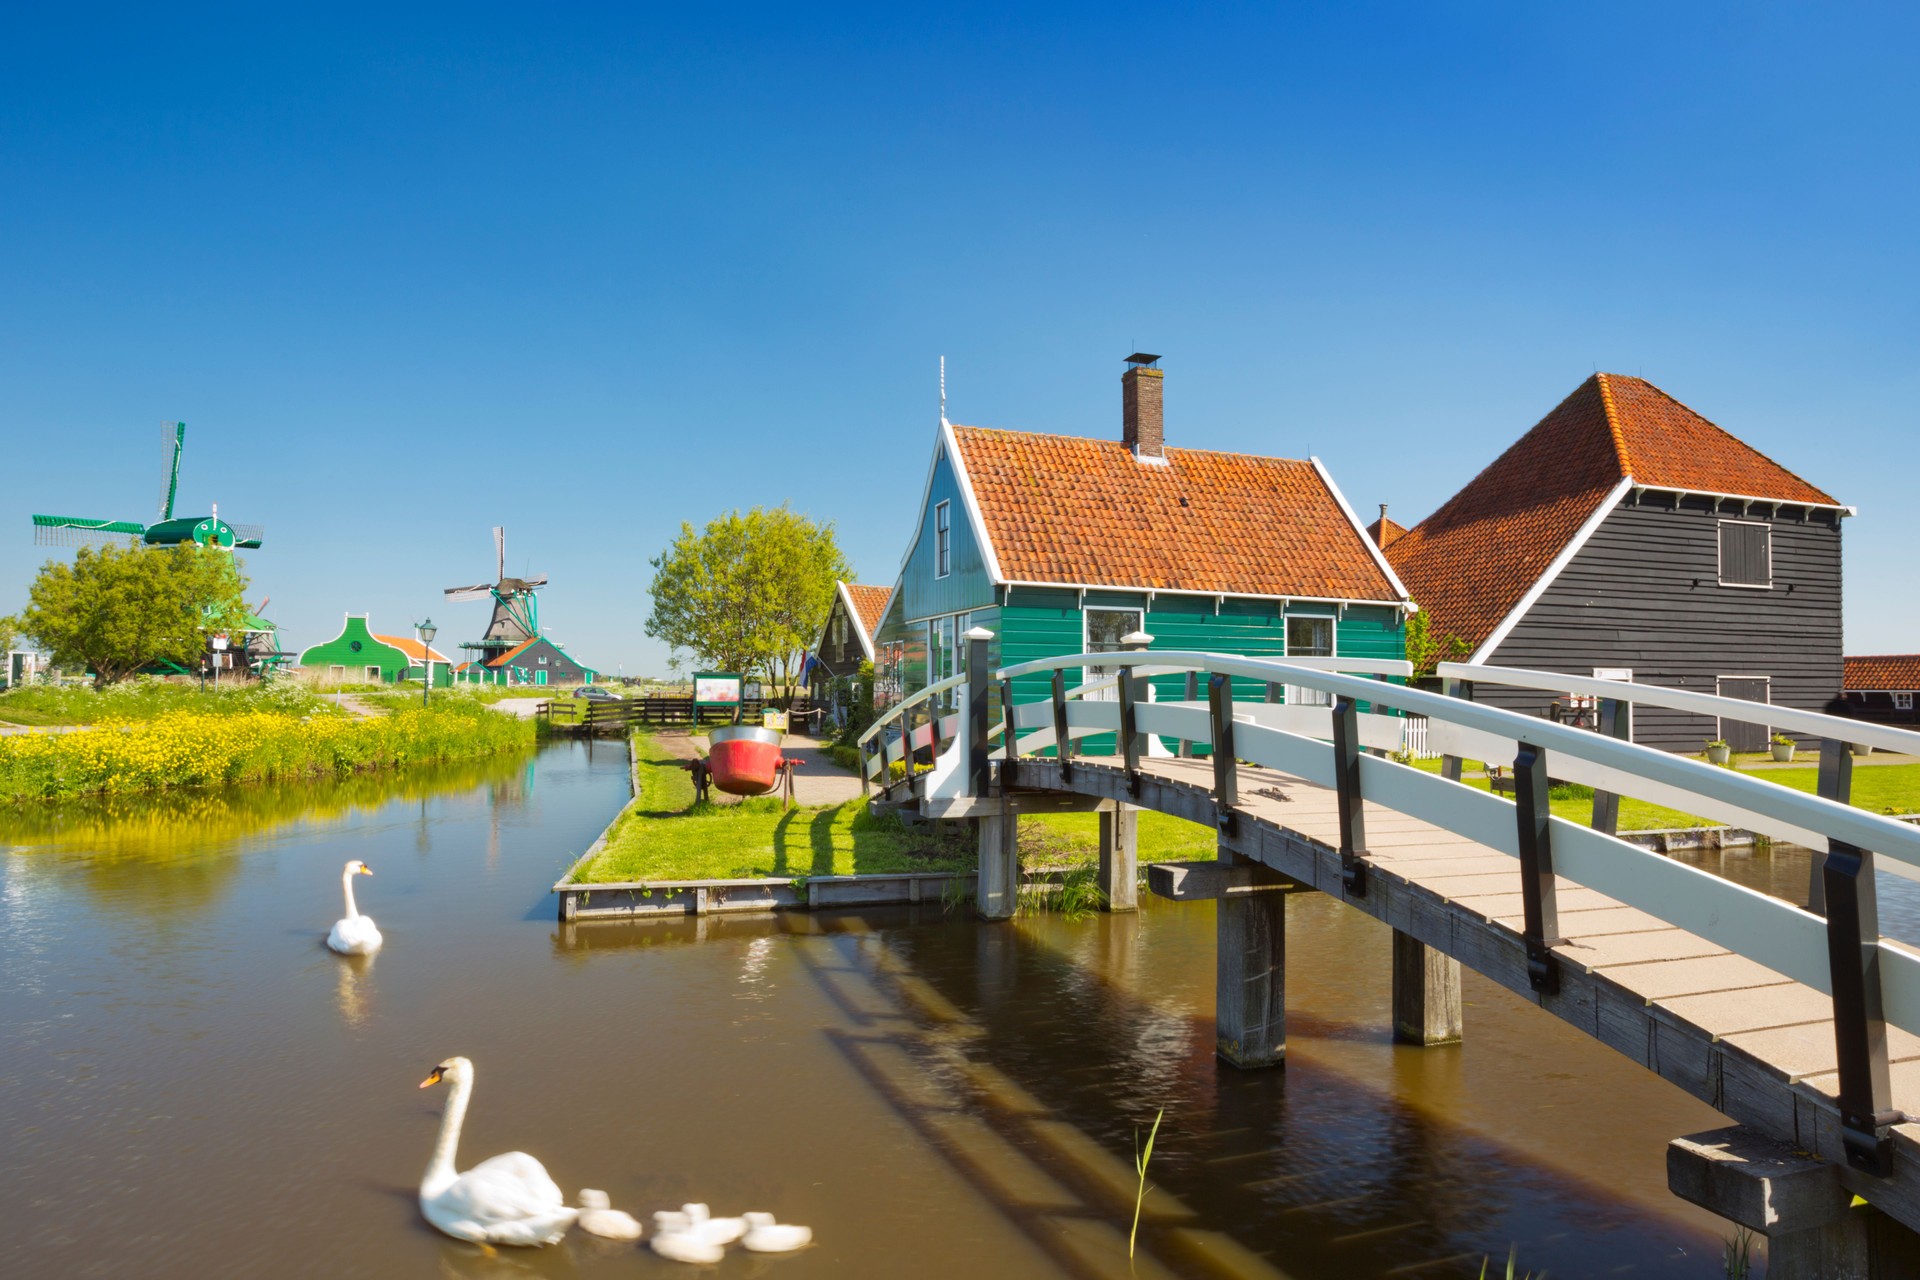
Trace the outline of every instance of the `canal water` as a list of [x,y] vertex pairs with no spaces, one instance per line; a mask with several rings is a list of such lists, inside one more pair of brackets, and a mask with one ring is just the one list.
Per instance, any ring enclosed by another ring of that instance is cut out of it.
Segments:
[[[1562,1276],[1718,1277],[1720,1225],[1673,1199],[1664,1187],[1664,1142],[1721,1123],[1715,1113],[1503,991],[1466,974],[1466,1044],[1419,1051],[1390,1043],[1387,930],[1317,894],[1290,901],[1288,1063],[1283,1072],[1235,1073],[1211,1056],[1213,921],[1209,906],[1150,905],[1137,915],[982,926],[940,907],[644,924],[557,925],[547,887],[625,801],[625,753],[564,743],[527,759],[298,788],[22,810],[0,819],[0,1276],[667,1276],[679,1265],[576,1233],[560,1248],[488,1254],[425,1227],[414,1203],[445,1093],[415,1086],[440,1059],[464,1053],[478,1066],[461,1165],[516,1148],[538,1156],[567,1191],[596,1186],[637,1215],[699,1199],[726,1213],[759,1208],[816,1228],[817,1247],[789,1257],[730,1256],[718,1270],[738,1276],[1290,1276],[1303,1280],[1476,1275],[1485,1256]],[[345,860],[358,857],[376,871],[357,891],[387,938],[377,957],[350,962],[324,950]],[[1126,1254],[1136,1183],[1132,1153],[1160,1114],[1136,1257]]]

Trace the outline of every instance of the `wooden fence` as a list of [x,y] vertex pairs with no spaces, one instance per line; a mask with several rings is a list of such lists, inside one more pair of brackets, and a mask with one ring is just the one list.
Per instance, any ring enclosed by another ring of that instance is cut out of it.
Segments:
[[[697,708],[691,695],[682,697],[660,696],[610,700],[556,699],[540,704],[539,713],[553,729],[584,732],[623,732],[635,727],[676,727],[715,726],[731,723],[736,716],[731,708],[712,706]],[[763,699],[746,699],[740,706],[739,713],[742,723],[760,724],[766,706]]]

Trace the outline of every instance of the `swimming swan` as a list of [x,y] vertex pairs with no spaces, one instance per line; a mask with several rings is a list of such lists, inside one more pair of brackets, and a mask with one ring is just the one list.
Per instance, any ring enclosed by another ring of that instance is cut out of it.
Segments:
[[741,1242],[748,1251],[770,1253],[796,1250],[809,1244],[812,1239],[811,1229],[804,1226],[777,1223],[773,1213],[748,1212],[743,1216],[748,1227]]
[[355,903],[352,880],[357,875],[372,875],[371,870],[361,861],[357,859],[346,863],[342,879],[345,902],[346,916],[334,925],[327,938],[327,945],[335,952],[351,955],[370,955],[382,946],[383,939],[373,920],[360,914]]
[[641,1223],[629,1213],[610,1208],[610,1198],[604,1190],[582,1189],[578,1195],[582,1210],[577,1219],[580,1228],[587,1233],[604,1238],[619,1240],[638,1240],[644,1232]]
[[436,1145],[420,1187],[419,1201],[423,1215],[434,1227],[455,1238],[485,1244],[531,1246],[558,1243],[581,1211],[566,1205],[563,1195],[537,1159],[518,1151],[491,1158],[463,1173],[455,1171],[455,1153],[473,1085],[474,1065],[464,1057],[453,1057],[435,1067],[420,1088],[448,1080],[452,1086]]

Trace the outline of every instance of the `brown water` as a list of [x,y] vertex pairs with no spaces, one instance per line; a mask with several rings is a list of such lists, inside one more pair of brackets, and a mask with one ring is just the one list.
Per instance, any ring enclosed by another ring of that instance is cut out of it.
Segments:
[[[568,743],[526,761],[284,793],[239,792],[116,809],[66,808],[0,818],[0,1021],[0,1275],[669,1276],[678,1264],[576,1233],[560,1248],[489,1256],[425,1227],[413,1201],[444,1095],[414,1087],[433,1063],[456,1052],[476,1059],[478,1084],[461,1163],[520,1148],[539,1156],[567,1191],[593,1185],[641,1216],[697,1198],[729,1212],[761,1207],[817,1229],[819,1245],[789,1258],[728,1257],[734,1276],[1126,1276],[1134,1140],[1164,1107],[1135,1275],[1469,1276],[1517,1242],[1522,1264],[1557,1276],[1719,1276],[1719,1226],[1665,1191],[1662,1152],[1668,1138],[1722,1123],[1713,1112],[1512,996],[1467,974],[1466,1044],[1420,1051],[1389,1042],[1387,930],[1317,894],[1291,901],[1288,1068],[1239,1074],[1211,1057],[1213,922],[1208,906],[1151,906],[1136,916],[981,926],[933,907],[747,920],[558,927],[546,887],[625,799],[624,755]],[[388,939],[371,961],[343,961],[322,948],[348,857],[374,867],[359,896]]]

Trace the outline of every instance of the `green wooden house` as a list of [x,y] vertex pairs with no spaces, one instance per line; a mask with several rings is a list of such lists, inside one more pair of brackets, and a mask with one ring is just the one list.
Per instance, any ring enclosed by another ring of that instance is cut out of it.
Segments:
[[[1166,447],[1162,406],[1164,379],[1154,356],[1137,355],[1122,377],[1123,433],[1113,440],[958,426],[941,419],[914,530],[875,642],[876,704],[883,706],[962,669],[963,634],[975,625],[993,632],[992,661],[1004,665],[1064,654],[1118,650],[1123,636],[1145,630],[1156,649],[1198,649],[1262,656],[1403,657],[1408,594],[1320,462]],[[1048,697],[1046,675],[1016,679],[1016,702]],[[1184,694],[1183,676],[1156,677],[1156,697],[1168,701]],[[1280,699],[1324,701],[1310,690],[1281,691]],[[1235,696],[1255,700],[1267,691],[1249,683]],[[1104,673],[1082,670],[1081,681]]]
[[300,666],[336,681],[384,683],[420,678],[430,659],[435,687],[448,687],[452,682],[453,661],[436,649],[422,645],[418,639],[371,633],[366,614],[355,615],[346,613],[341,634],[332,639],[304,650],[300,657]]

